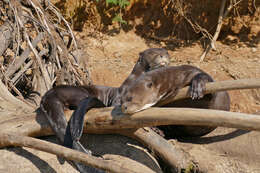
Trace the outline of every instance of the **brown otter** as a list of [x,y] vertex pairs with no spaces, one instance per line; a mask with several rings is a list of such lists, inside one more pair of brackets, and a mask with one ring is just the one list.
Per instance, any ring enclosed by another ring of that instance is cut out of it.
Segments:
[[[189,99],[184,99],[179,101],[173,102],[164,106],[165,107],[186,107],[195,108],[216,109],[229,111],[230,107],[230,100],[229,96],[227,92],[217,92],[212,94],[208,94],[203,97],[203,92],[205,89],[205,82],[213,82],[213,79],[206,73],[198,68],[192,66],[186,65],[181,66],[176,66],[166,67],[158,69],[148,72],[144,75],[142,75],[133,83],[128,87],[122,95],[122,112],[130,114],[143,110],[155,105],[159,100],[163,100],[169,97],[175,96],[181,88],[187,86],[191,86],[188,94],[192,97]],[[201,136],[206,134],[210,132],[217,127],[193,126],[171,125],[169,126],[161,126],[160,129],[165,133],[166,137],[179,136]]]
[[[64,144],[64,138],[66,131],[67,125],[67,121],[64,115],[64,108],[76,109],[82,99],[89,98],[89,99],[93,105],[88,102],[91,107],[95,107],[114,106],[120,104],[121,97],[121,93],[125,91],[128,86],[133,82],[142,74],[153,69],[163,66],[167,66],[169,63],[169,55],[166,49],[158,48],[152,48],[144,51],[139,54],[139,58],[133,69],[131,73],[128,77],[119,88],[93,85],[87,86],[58,86],[48,91],[42,98],[40,106],[46,117],[49,122],[52,129],[56,135],[59,143]],[[78,141],[77,141],[72,144],[70,140],[65,142],[65,146],[79,150],[84,152],[91,153],[83,148]],[[78,163],[74,163],[81,173],[82,172],[89,171],[94,172],[98,170],[89,169]],[[68,129],[66,133],[69,133]]]

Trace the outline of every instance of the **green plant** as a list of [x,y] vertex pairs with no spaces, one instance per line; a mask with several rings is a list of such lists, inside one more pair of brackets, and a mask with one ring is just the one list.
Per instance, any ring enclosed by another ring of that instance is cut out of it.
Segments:
[[[117,6],[119,6],[119,13],[116,13],[115,17],[111,20],[117,22],[120,24],[121,27],[121,24],[127,24],[127,23],[124,19],[123,21],[122,14],[122,9],[123,9],[131,3],[127,0],[106,0],[106,4],[108,5],[111,4]],[[99,2],[99,0],[95,0],[98,2]]]

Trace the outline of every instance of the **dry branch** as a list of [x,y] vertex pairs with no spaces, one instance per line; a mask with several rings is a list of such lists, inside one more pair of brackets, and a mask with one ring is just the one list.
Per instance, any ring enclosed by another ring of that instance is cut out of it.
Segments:
[[[151,126],[175,124],[200,125],[206,125],[230,127],[253,130],[260,130],[259,116],[240,113],[236,113],[223,111],[211,110],[167,108],[152,108],[135,114],[131,116],[122,114],[119,109],[111,108],[103,108],[101,109],[96,109],[90,110],[87,114],[85,121],[87,123],[86,132],[97,133],[102,133],[109,132],[109,130],[131,128],[138,128],[147,126]],[[43,115],[38,112],[38,116],[34,113],[25,117],[14,118],[14,119],[7,121],[0,121],[0,126],[3,132],[18,133],[27,136],[40,136],[52,134],[48,124]],[[221,90],[234,89],[260,88],[260,79],[245,79],[243,80],[238,80],[209,83],[206,86],[206,93],[213,92]],[[188,88],[184,88],[179,91],[180,95],[175,97],[179,99],[187,97],[186,93]],[[68,120],[71,115],[72,111],[66,111],[66,117]],[[176,99],[173,98],[172,101]]]
[[[206,83],[206,89],[204,94],[214,93],[215,92],[220,91],[224,91],[242,89],[249,89],[260,88],[260,79],[241,79],[239,80],[230,80],[215,82],[210,83]],[[171,102],[189,97],[187,93],[188,93],[189,86],[184,88],[182,88],[175,97],[169,98],[166,100],[161,101],[155,106],[160,106],[165,105]]]
[[6,21],[5,23],[0,26],[0,38],[1,42],[0,51],[0,56],[2,56],[2,55],[6,50],[10,44],[12,39],[12,35],[13,29],[10,23]]
[[132,130],[121,130],[117,132],[122,135],[128,136],[137,140],[143,144],[157,155],[167,163],[176,171],[174,172],[180,172],[181,169],[185,169],[189,167],[194,164],[191,156],[187,153],[173,145],[168,141],[161,136],[159,135],[149,128],[145,127],[146,128],[140,128],[136,130],[130,129]]
[[239,3],[242,1],[243,0],[241,0],[238,2],[234,4],[233,5],[233,1],[230,1],[230,4],[224,13],[224,10],[226,2],[226,0],[222,0],[220,9],[219,14],[218,22],[216,30],[214,34],[213,39],[210,40],[210,44],[208,45],[203,53],[200,58],[200,61],[203,61],[209,51],[213,48],[213,50],[216,50],[215,45],[215,43],[220,33],[222,27],[223,21],[227,16],[233,7],[234,7]]
[[[134,114],[130,116],[128,115],[122,114],[120,110],[110,107],[108,108],[103,108],[90,110],[87,114],[85,121],[87,125],[84,130],[85,132],[90,133],[110,133],[115,130],[126,129],[135,129],[143,127],[177,124],[188,125],[195,125],[216,126],[236,128],[250,130],[255,130],[260,131],[260,117],[256,115],[215,110],[194,109],[186,108],[151,108]],[[40,136],[53,134],[46,120],[40,113],[37,117],[34,113],[34,115],[18,118],[2,122],[0,124],[1,131],[7,133],[14,133],[27,136]],[[72,111],[66,112],[66,117],[69,118],[72,112]]]
[[[5,74],[6,77],[9,77],[15,73],[22,65],[26,60],[31,52],[31,49],[29,47],[24,50],[24,51],[18,59],[15,59],[14,63],[11,65],[10,65]],[[39,33],[36,38],[32,41],[32,46],[35,47],[36,47],[37,44],[43,39],[44,35],[44,33]]]
[[[160,136],[149,130],[138,129],[138,130],[132,130],[145,126],[151,126],[175,124],[198,125],[206,125],[232,127],[254,130],[260,130],[260,117],[253,115],[221,111],[193,109],[163,108],[152,108],[131,116],[123,115],[119,109],[111,108],[105,108],[101,109],[94,109],[88,112],[85,121],[87,125],[84,130],[85,132],[92,133],[108,134],[109,133],[117,133],[132,137],[139,140],[155,152],[175,169],[186,168],[193,162],[187,155],[170,144]],[[33,115],[14,119],[2,122],[0,122],[0,128],[5,130],[2,132],[13,133],[28,136],[40,136],[53,134],[44,116],[39,113],[37,116]],[[255,88],[260,87],[260,80],[254,79],[249,80],[225,81],[221,82],[209,83],[206,87],[206,93],[225,90],[228,89],[238,89]],[[177,96],[177,99],[185,98],[188,88],[180,89],[180,95]],[[65,113],[68,120],[72,112],[71,111]],[[1,147],[6,146],[2,143]]]
[[[152,126],[176,124],[191,125],[221,126],[245,129],[250,130],[256,130],[260,131],[260,117],[257,115],[211,110],[174,108],[152,108],[135,114],[131,116],[123,114],[113,108],[103,108],[99,109],[94,109],[88,112],[85,121],[86,125],[84,131],[88,133],[103,134],[119,133],[119,134],[127,135],[121,129],[138,128]],[[187,168],[188,165],[192,164],[192,160],[186,159],[185,153],[183,153],[166,142],[157,137],[141,131],[143,129],[139,129],[134,133],[129,132],[127,136],[133,137],[144,143],[158,154],[162,158],[175,168]],[[8,133],[20,135],[33,136],[40,136],[53,134],[45,118],[39,115],[35,118],[35,115],[11,120],[0,123],[0,127],[4,133]],[[5,146],[9,143],[1,143],[0,148]],[[71,113],[72,112],[67,112],[67,119]],[[175,152],[166,152],[170,150]]]
[[[3,144],[13,146],[27,147],[50,153],[60,156],[68,160],[74,160],[93,167],[112,172],[122,173],[120,172],[131,173],[143,173],[144,171],[145,170],[136,169],[134,170],[129,167],[125,164],[117,164],[112,160],[106,160],[94,157],[78,151],[67,148],[64,147],[59,145],[33,138],[29,137],[10,134],[0,133],[0,144],[3,145]],[[149,172],[153,172],[152,170]],[[147,172],[146,168],[145,171]]]
[[26,111],[32,112],[34,108],[29,105],[25,102],[22,101],[15,97],[8,91],[7,87],[3,84],[1,80],[0,81],[0,98],[7,102],[17,106],[17,108],[22,109],[24,109]]

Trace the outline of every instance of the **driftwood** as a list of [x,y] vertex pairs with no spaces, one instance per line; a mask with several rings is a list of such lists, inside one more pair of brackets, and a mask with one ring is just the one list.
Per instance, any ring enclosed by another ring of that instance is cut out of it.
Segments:
[[[93,167],[112,172],[138,173],[146,172],[150,169],[148,168],[143,170],[138,167],[138,169],[134,169],[130,167],[129,168],[127,164],[120,164],[116,163],[112,160],[106,160],[92,156],[86,154],[81,152],[64,147],[63,146],[33,138],[24,136],[9,134],[0,133],[0,143],[7,143],[12,146],[17,146],[33,148],[38,150],[43,151],[57,155],[67,159],[68,160],[74,160],[78,162],[80,162]],[[152,170],[148,172],[153,172]]]
[[[120,132],[122,129],[139,128],[146,126],[151,126],[175,124],[200,125],[206,125],[230,127],[252,130],[256,130],[260,131],[260,116],[254,115],[212,110],[191,109],[169,108],[153,108],[137,113],[131,116],[122,114],[121,115],[119,110],[115,110],[115,108],[103,108],[99,109],[94,109],[88,112],[85,121],[87,125],[84,130],[86,133],[95,133],[104,134],[117,133],[126,135],[126,132]],[[35,118],[35,115],[7,121],[1,123],[0,127],[3,133],[31,136],[40,136],[53,134],[50,128],[49,128],[45,119],[39,115]],[[155,141],[159,138],[150,138],[149,142],[146,132],[137,132],[141,130],[140,129],[134,134],[129,133],[127,136],[135,136],[152,148],[157,153],[168,162],[169,155],[175,155],[171,161],[176,164],[176,159],[178,164],[183,165],[179,163],[176,154],[171,152],[163,152],[161,149],[165,147],[164,143]],[[184,169],[191,162],[185,160]],[[1,143],[1,147],[8,146],[8,143]],[[67,112],[67,119],[68,117],[71,112]],[[185,158],[182,153],[180,154]]]
[[[85,128],[88,132],[105,133],[106,130],[111,129],[140,128],[140,127],[175,124],[200,125],[204,125],[221,126],[255,130],[259,130],[259,126],[256,122],[260,116],[250,115],[246,114],[212,110],[189,109],[167,108],[152,108],[135,114],[131,116],[122,114],[118,108],[102,108],[100,109],[96,109],[90,110],[87,114],[85,121],[88,124]],[[12,132],[27,136],[40,136],[52,134],[48,124],[39,110],[37,117],[35,112],[23,117],[15,118],[11,120],[0,122],[0,126],[3,132]],[[243,79],[245,80],[226,81],[210,83],[206,85],[206,93],[222,90],[254,88],[260,88],[260,79]],[[175,98],[179,99],[188,97],[187,94],[188,87],[187,87],[180,90],[180,96],[178,95],[170,101],[176,100]],[[68,119],[72,113],[72,111],[66,111],[66,118]],[[200,112],[206,112],[207,116],[200,115]],[[246,121],[244,122],[239,122],[237,118],[241,118],[240,121]],[[253,118],[256,121],[252,121]],[[247,120],[248,124],[245,123]]]
[[[0,76],[1,80],[11,94],[11,90],[15,92],[19,96],[21,100],[24,100],[24,96],[29,97],[31,102],[35,106],[39,106],[40,97],[37,95],[42,95],[55,84],[66,84],[75,85],[89,84],[90,81],[87,69],[83,71],[82,65],[78,64],[79,58],[75,53],[72,57],[72,53],[78,51],[76,41],[71,29],[68,23],[53,4],[49,1],[42,1],[42,2],[33,0],[23,1],[16,1],[6,0],[0,2],[0,9],[1,13],[0,18],[3,23],[0,27],[0,39],[3,43],[0,47],[0,56],[3,56],[3,62],[1,62],[1,69]],[[31,93],[27,91],[33,91]]]
[[187,153],[173,145],[162,137],[149,128],[145,127],[146,128],[141,128],[134,130],[133,129],[129,130],[122,130],[118,132],[118,133],[135,139],[142,143],[162,159],[173,168],[175,172],[180,172],[181,169],[186,169],[192,166],[195,166],[194,162],[191,156]]
[[[219,91],[237,90],[240,89],[249,89],[260,88],[260,79],[242,79],[238,80],[229,80],[216,82],[208,83],[206,85],[206,89],[204,94],[207,94]],[[155,106],[160,106],[165,105],[171,102],[182,99],[187,98],[188,98],[187,92],[188,94],[189,87],[184,87],[186,88],[181,89],[175,97],[169,98],[166,100],[161,101]]]
[[[208,110],[190,109],[166,108],[152,108],[135,114],[131,116],[122,114],[119,108],[103,108],[101,109],[94,109],[88,112],[85,121],[87,125],[84,130],[86,133],[101,133],[99,134],[117,133],[129,136],[137,139],[154,151],[162,158],[177,169],[182,168],[186,168],[191,164],[191,160],[187,158],[183,152],[178,150],[158,135],[148,130],[139,129],[137,130],[132,130],[146,126],[151,126],[175,124],[200,125],[206,125],[231,127],[254,130],[260,130],[260,117],[258,116],[246,114],[221,111]],[[38,115],[32,114],[25,117],[17,118],[11,120],[0,122],[0,126],[3,132],[29,136],[41,136],[53,134],[44,116],[38,113]],[[206,93],[223,90],[233,89],[260,88],[260,84],[258,79],[247,80],[227,81],[211,83],[206,86]],[[171,101],[187,97],[187,92],[188,88],[183,88],[178,96],[172,99]],[[66,111],[66,117],[68,120],[72,113],[71,111]],[[7,144],[1,143],[0,148],[9,145]],[[175,151],[173,152],[166,152],[168,151]]]

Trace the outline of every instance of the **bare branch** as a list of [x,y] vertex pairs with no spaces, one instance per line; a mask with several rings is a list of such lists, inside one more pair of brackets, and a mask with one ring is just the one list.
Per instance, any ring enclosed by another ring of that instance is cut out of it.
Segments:
[[167,163],[177,172],[180,172],[181,169],[185,169],[189,167],[190,165],[194,165],[192,158],[189,154],[181,150],[175,146],[173,145],[162,137],[146,126],[145,128],[140,128],[136,130],[119,130],[118,133],[123,135],[128,136],[137,140],[143,144],[147,147],[152,151],[154,152]]
[[[260,88],[260,79],[241,79],[239,80],[231,80],[215,82],[210,83],[206,83],[206,90],[204,94],[215,93],[213,92],[222,91],[232,90],[243,89],[249,89]],[[172,98],[167,98],[169,99],[161,101],[155,106],[161,106],[177,100],[183,99],[189,97],[187,93],[188,93],[189,87],[184,87],[186,88],[181,89],[176,96]]]
[[[134,128],[135,129],[143,127],[174,124],[195,125],[220,126],[238,128],[252,130],[260,130],[260,117],[255,115],[214,110],[170,108],[152,108],[135,114],[130,116],[122,114],[120,109],[112,108],[104,108],[100,109],[94,109],[89,111],[85,119],[85,123],[87,123],[86,132],[95,133],[104,133],[111,132],[110,130],[114,131],[114,129]],[[0,122],[0,127],[3,132],[7,132],[18,133],[27,136],[38,136],[52,134],[44,115],[40,114],[32,114],[25,117],[15,118],[10,121]],[[233,89],[260,88],[259,79],[248,80],[244,79],[245,80],[226,81],[210,83],[206,85],[206,92],[214,92],[217,90]],[[66,111],[66,118],[69,119],[73,111]],[[187,93],[187,87],[179,91],[181,93]],[[182,96],[178,96],[178,99],[187,98],[186,94]]]
[[2,55],[8,47],[10,44],[12,39],[12,35],[13,29],[9,22],[6,22],[0,26],[0,38],[1,42],[0,51],[0,56],[2,56]]
[[[15,73],[22,65],[28,57],[31,51],[30,47],[26,48],[19,58],[15,59],[14,63],[10,65],[5,74],[6,77],[9,77]],[[35,47],[36,47],[37,44],[43,39],[44,35],[44,33],[39,33],[36,38],[32,41],[32,46]]]
[[26,103],[18,99],[11,94],[6,87],[2,82],[0,79],[0,98],[1,98],[12,104],[17,106],[18,109],[18,107],[32,112],[33,111],[33,107],[32,107]]
[[215,33],[213,37],[214,38],[210,40],[210,44],[208,45],[203,53],[200,58],[200,61],[203,61],[207,54],[211,49],[212,47],[214,51],[215,49],[216,51],[215,43],[218,37],[221,30],[224,18],[226,18],[229,13],[233,7],[234,7],[242,1],[243,0],[238,1],[237,3],[233,4],[232,1],[231,1],[229,6],[225,12],[224,11],[225,6],[226,2],[226,0],[222,0],[220,9],[219,14],[218,23]]
[[[59,145],[33,138],[29,137],[21,136],[12,134],[8,134],[0,133],[0,145],[5,144],[13,146],[27,147],[32,148],[60,156],[69,160],[74,160],[93,167],[112,172],[122,173],[120,172],[129,173],[143,173],[144,169],[136,169],[134,170],[130,168],[125,164],[117,164],[112,160],[106,160],[94,157],[78,151],[67,148],[64,147]],[[153,172],[152,170],[148,171],[150,169],[148,168],[144,170],[147,172]]]

